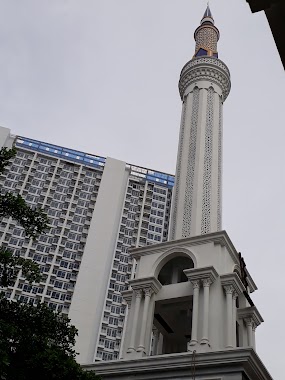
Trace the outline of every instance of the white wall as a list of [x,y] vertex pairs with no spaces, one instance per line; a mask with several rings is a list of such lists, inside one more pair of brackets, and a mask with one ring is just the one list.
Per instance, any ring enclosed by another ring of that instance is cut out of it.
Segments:
[[107,158],[89,231],[77,281],[73,297],[69,314],[71,321],[79,331],[75,348],[80,354],[77,359],[81,363],[88,363],[93,362],[96,344],[100,327],[100,323],[105,301],[106,291],[109,280],[109,278],[121,215],[126,189],[128,177],[128,172],[126,169],[126,163],[111,158]]
[[10,136],[10,129],[2,127],[0,127],[0,148],[5,146],[10,148],[12,145],[14,138]]

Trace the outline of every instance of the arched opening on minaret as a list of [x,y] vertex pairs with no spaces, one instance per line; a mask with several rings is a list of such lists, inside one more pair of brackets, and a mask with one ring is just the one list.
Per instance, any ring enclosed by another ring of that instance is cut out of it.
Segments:
[[187,282],[188,280],[186,276],[183,271],[185,269],[189,269],[194,268],[194,264],[192,260],[188,257],[183,256],[177,256],[179,257],[175,257],[167,262],[162,268],[159,273],[158,278],[158,279],[162,285],[166,285],[175,284],[183,282]]

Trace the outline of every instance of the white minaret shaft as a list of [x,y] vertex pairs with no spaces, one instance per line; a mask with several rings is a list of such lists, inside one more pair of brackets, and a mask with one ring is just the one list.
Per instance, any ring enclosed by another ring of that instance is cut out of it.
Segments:
[[196,43],[195,55],[183,68],[180,76],[179,87],[181,98],[183,103],[176,171],[176,179],[172,205],[170,239],[172,240],[221,230],[222,207],[221,200],[222,160],[222,113],[223,103],[230,91],[230,74],[226,65],[218,59],[217,44],[219,37],[219,31],[214,25],[214,21],[208,6],[199,27],[195,31],[194,36]]

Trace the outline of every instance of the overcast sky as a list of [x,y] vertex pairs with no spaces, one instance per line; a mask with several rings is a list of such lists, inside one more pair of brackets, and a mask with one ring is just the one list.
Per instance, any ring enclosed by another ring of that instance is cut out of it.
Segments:
[[[198,0],[0,0],[0,125],[10,128],[13,133],[104,156],[108,156],[138,165],[172,173],[175,169],[181,108],[177,86],[181,68],[193,56],[194,48],[193,32],[198,25],[206,7],[206,1]],[[244,256],[249,270],[259,288],[252,297],[266,322],[257,329],[257,351],[275,380],[284,380],[284,277],[285,252],[283,239],[285,210],[284,192],[285,80],[284,71],[264,13],[252,14],[245,0],[212,0],[210,5],[221,36],[218,48],[220,57],[230,68],[232,79],[232,90],[224,105],[224,136],[223,225],[236,247]]]

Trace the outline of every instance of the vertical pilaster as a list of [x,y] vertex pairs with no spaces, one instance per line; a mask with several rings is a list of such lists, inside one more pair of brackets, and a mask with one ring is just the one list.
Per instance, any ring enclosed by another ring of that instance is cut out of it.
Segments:
[[246,320],[245,321],[247,329],[247,335],[248,345],[249,347],[253,347],[253,319],[249,317],[244,319]]
[[229,285],[225,285],[224,288],[226,295],[226,307],[227,311],[226,316],[226,332],[227,330],[226,339],[226,348],[233,348],[232,337],[233,339],[233,294],[234,290],[233,286]]
[[232,327],[232,343],[233,347],[236,347],[236,316],[237,312],[236,305],[236,301],[238,297],[237,291],[236,293],[235,290],[233,294],[232,311],[232,320],[233,318]]
[[201,344],[209,344],[209,302],[210,290],[210,286],[212,282],[210,278],[205,278],[207,279],[202,279],[203,288],[204,292],[204,300],[203,305],[204,303],[203,314],[203,326]]
[[[193,289],[193,298],[192,321],[192,325],[191,340],[188,345],[188,351],[191,351],[191,347],[195,346],[200,340],[200,348],[205,349],[206,345],[210,346],[209,329],[210,303],[210,286],[215,280],[218,276],[218,274],[214,267],[210,266],[210,267],[199,268],[193,269],[185,269],[184,272],[188,279],[192,283]],[[199,301],[200,297],[203,302],[203,312],[201,316],[198,312],[202,310],[199,307]],[[200,283],[203,287],[203,291],[200,295]],[[197,333],[202,334],[201,341]],[[202,324],[202,333],[200,327]]]
[[189,344],[191,346],[195,346],[198,342],[198,323],[199,303],[199,299],[200,281],[198,280],[194,281],[191,281],[193,288],[193,300],[192,319],[192,325],[191,340]]
[[144,300],[143,313],[142,317],[141,328],[139,344],[137,350],[138,351],[144,351],[145,349],[145,343],[146,327],[150,300],[153,293],[153,290],[150,288],[144,288],[143,291],[145,296]]
[[255,322],[254,321],[252,328],[252,346],[254,350],[256,349],[256,345],[255,334],[256,328],[257,326]]
[[134,289],[135,297],[135,301],[134,310],[133,321],[131,330],[131,334],[129,347],[127,352],[130,352],[135,351],[135,342],[136,334],[137,330],[138,318],[140,307],[142,295],[142,290],[140,289],[136,289],[135,291]]

